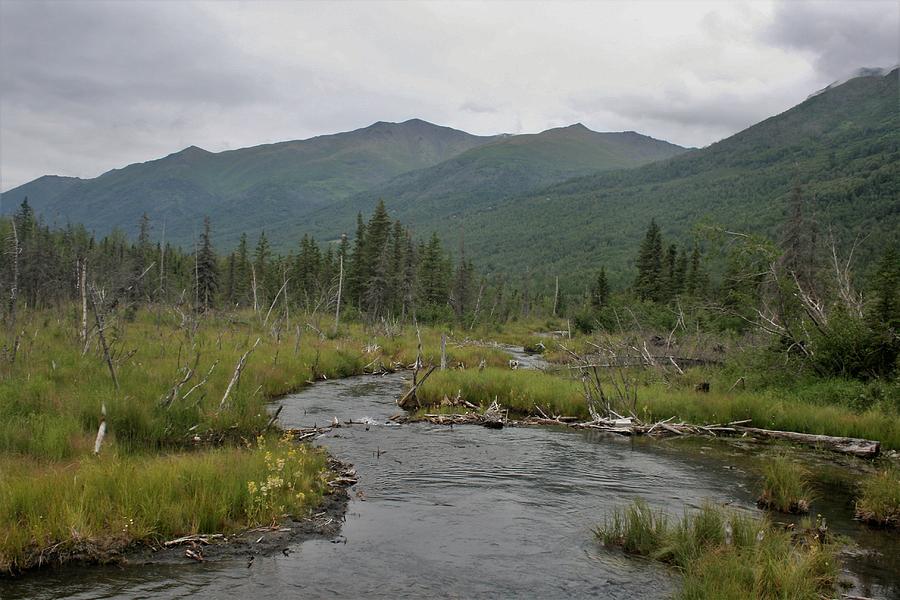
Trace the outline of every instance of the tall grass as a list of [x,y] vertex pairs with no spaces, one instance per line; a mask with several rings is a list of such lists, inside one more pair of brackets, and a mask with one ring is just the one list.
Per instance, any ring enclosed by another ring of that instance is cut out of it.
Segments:
[[628,552],[644,555],[671,565],[683,574],[683,585],[677,597],[687,599],[742,600],[746,598],[773,599],[791,598],[817,600],[832,593],[838,570],[834,547],[821,544],[807,532],[795,537],[791,532],[775,528],[766,520],[758,521],[744,514],[707,504],[697,511],[685,514],[680,520],[673,522],[663,513],[654,511],[641,499],[623,510],[616,510],[596,532],[606,546],[620,546]]
[[573,380],[549,375],[539,371],[487,368],[482,371],[472,370],[447,370],[433,373],[420,388],[418,396],[425,404],[439,404],[444,396],[455,397],[458,393],[465,399],[473,403],[488,406],[495,398],[505,407],[518,414],[536,414],[536,405],[546,412],[585,418],[590,418],[583,396],[581,384]]
[[[317,379],[342,377],[414,362],[419,341],[413,328],[368,327],[347,322],[335,336],[321,337],[315,315],[295,315],[292,324],[264,325],[260,316],[250,312],[210,315],[191,325],[173,313],[158,315],[144,309],[126,320],[123,315],[110,319],[105,334],[112,344],[120,390],[116,388],[94,338],[84,353],[76,310],[20,314],[20,343],[15,362],[0,360],[0,572],[12,572],[78,555],[99,561],[127,545],[188,533],[231,531],[275,519],[282,513],[304,510],[322,497],[323,454],[301,448],[274,447],[247,449],[244,440],[254,440],[270,419],[265,406],[271,398],[302,388]],[[505,364],[507,355],[494,349],[449,345],[450,364]],[[421,337],[426,360],[439,361],[441,331],[422,328]],[[221,401],[239,359],[260,338],[260,343],[248,357],[240,381],[223,405]],[[106,410],[107,436],[99,458],[92,453],[103,406]],[[174,386],[185,379],[175,398],[167,403]]]
[[763,468],[763,489],[758,501],[760,506],[786,513],[808,513],[813,496],[813,492],[809,482],[810,474],[806,468],[783,455],[779,455],[767,460]]
[[269,524],[285,513],[300,515],[318,503],[325,488],[326,458],[321,450],[263,439],[255,448],[221,448],[200,453],[141,456],[112,454],[59,465],[37,465],[21,461],[0,461],[4,474],[0,484],[0,573],[16,572],[42,564],[78,557],[100,561],[136,542],[151,542],[188,534],[232,531],[256,524]]
[[856,514],[857,518],[875,525],[900,528],[900,469],[894,466],[890,466],[884,469],[863,478],[859,488],[859,496],[856,502]]
[[[795,397],[790,390],[758,389],[723,391],[724,386],[717,386],[711,393],[701,393],[689,386],[657,381],[649,370],[633,374],[638,384],[637,416],[647,421],[663,420],[673,416],[688,423],[706,424],[751,419],[754,426],[766,428],[816,434],[874,439],[881,441],[884,449],[900,449],[900,415],[886,406],[873,406],[860,410],[850,405],[815,403],[804,397]],[[438,404],[445,394],[452,398],[459,392],[464,399],[476,404],[488,404],[496,398],[505,407],[518,414],[536,414],[535,404],[545,412],[582,418],[589,418],[580,382],[568,376],[543,372],[505,369],[485,369],[482,373],[474,370],[435,372],[421,388],[418,394],[426,403]]]
[[[267,422],[265,406],[271,398],[300,389],[314,379],[344,377],[383,367],[411,364],[416,358],[417,338],[411,326],[391,335],[356,324],[346,324],[335,338],[322,339],[299,318],[294,326],[275,333],[261,325],[259,317],[251,313],[206,317],[195,331],[180,327],[170,314],[157,326],[155,314],[143,311],[131,322],[118,321],[107,333],[117,349],[116,369],[121,388],[117,392],[98,349],[92,345],[85,355],[77,338],[78,322],[72,318],[55,317],[41,313],[22,318],[25,331],[15,364],[0,362],[0,452],[52,460],[71,459],[90,451],[101,414],[101,405],[105,405],[110,444],[125,452],[141,452],[183,447],[194,436],[204,437],[226,433],[234,440],[251,437]],[[491,365],[505,364],[507,356],[497,349],[448,345],[449,363],[477,367],[482,360]],[[258,336],[262,341],[249,357],[238,385],[222,409],[219,405],[239,357],[251,347]],[[425,359],[437,363],[440,359],[440,330],[422,329]],[[185,375],[189,368],[194,374],[167,408],[160,402]],[[208,381],[185,398],[183,396],[209,374]]]

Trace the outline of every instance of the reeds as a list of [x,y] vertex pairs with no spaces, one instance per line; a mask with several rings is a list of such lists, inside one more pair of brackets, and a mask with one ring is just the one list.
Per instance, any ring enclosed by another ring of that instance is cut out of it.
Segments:
[[856,501],[855,512],[857,518],[873,525],[900,528],[900,469],[894,466],[890,466],[884,469],[863,478],[859,486],[859,495]]
[[104,563],[135,542],[160,542],[177,536],[201,533],[227,533],[258,524],[271,524],[285,514],[302,515],[320,501],[327,477],[325,452],[286,442],[280,443],[275,439],[262,440],[253,448],[226,448],[158,456],[130,456],[111,453],[66,464],[40,465],[23,461],[0,461],[4,475],[0,483],[0,573],[15,573],[29,568],[79,558]]
[[763,468],[763,489],[758,501],[760,507],[787,513],[802,514],[808,513],[813,496],[813,491],[810,484],[810,474],[808,469],[783,455],[778,455],[766,461]]
[[832,592],[838,570],[834,550],[830,545],[820,543],[813,532],[793,532],[776,528],[765,520],[756,520],[745,514],[706,504],[698,511],[687,513],[679,520],[673,522],[664,513],[655,511],[640,499],[627,508],[615,511],[595,533],[606,546],[620,546],[627,552],[643,555],[672,565],[684,576],[678,597],[686,599],[742,600],[746,598],[772,599],[791,598],[816,600]]

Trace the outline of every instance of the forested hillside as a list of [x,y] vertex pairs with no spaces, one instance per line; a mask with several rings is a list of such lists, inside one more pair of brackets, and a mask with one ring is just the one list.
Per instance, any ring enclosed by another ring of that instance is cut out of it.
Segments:
[[477,136],[415,119],[401,123],[380,122],[356,131],[214,153],[193,146],[160,159],[112,170],[92,180],[46,176],[2,194],[1,213],[12,214],[27,195],[31,207],[49,224],[79,223],[102,236],[117,227],[134,236],[142,214],[147,213],[157,226],[154,238],[158,240],[165,222],[166,239],[182,245],[190,244],[202,227],[204,216],[214,217],[220,243],[233,247],[243,232],[256,233],[277,223],[302,223],[302,216],[317,208],[340,200],[407,171],[431,166],[495,138]]
[[822,237],[832,231],[840,243],[849,244],[858,233],[864,238],[855,256],[862,271],[869,267],[871,259],[900,228],[900,116],[897,69],[886,75],[860,77],[828,89],[793,108],[708,147],[642,167],[577,178],[529,195],[510,198],[496,204],[429,219],[412,203],[388,203],[395,215],[422,231],[436,230],[450,241],[464,235],[468,255],[488,271],[516,271],[545,279],[558,275],[566,282],[579,283],[585,268],[606,264],[611,282],[627,284],[635,270],[633,259],[643,228],[655,217],[667,238],[685,241],[699,222],[716,223],[733,230],[760,233],[776,237],[786,215],[787,201],[794,186],[801,188]]
[[432,167],[403,174],[384,184],[357,195],[345,204],[319,209],[306,223],[318,235],[331,238],[343,231],[354,218],[357,211],[368,211],[382,198],[391,210],[399,210],[410,222],[420,222],[464,214],[489,207],[506,198],[525,193],[578,176],[604,171],[638,166],[678,155],[687,149],[633,132],[605,133],[591,131],[580,123],[531,135],[507,136],[468,151]]

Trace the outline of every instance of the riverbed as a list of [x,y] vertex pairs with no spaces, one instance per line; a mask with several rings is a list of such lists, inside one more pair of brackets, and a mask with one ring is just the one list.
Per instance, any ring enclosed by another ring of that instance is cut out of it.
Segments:
[[[421,423],[397,425],[387,419],[399,412],[394,402],[404,388],[404,373],[321,382],[279,401],[283,427],[328,425],[334,418],[370,423],[337,428],[317,440],[336,457],[356,466],[360,482],[350,489],[351,499],[342,529],[334,538],[305,541],[268,556],[238,557],[215,563],[104,568],[68,568],[39,572],[17,580],[0,582],[0,598],[252,598],[259,600],[293,597],[395,598],[400,597],[477,598],[666,598],[677,589],[678,579],[660,565],[600,547],[591,530],[610,511],[638,496],[677,515],[708,500],[755,512],[756,477],[751,464],[754,449],[706,440],[685,443],[634,439],[595,432],[536,427],[493,430],[475,426],[449,427]],[[871,531],[849,520],[849,491],[837,491],[812,509],[826,510],[833,529],[860,540],[866,550],[880,553],[847,561],[857,594],[891,599],[900,595],[897,537],[888,533]]]

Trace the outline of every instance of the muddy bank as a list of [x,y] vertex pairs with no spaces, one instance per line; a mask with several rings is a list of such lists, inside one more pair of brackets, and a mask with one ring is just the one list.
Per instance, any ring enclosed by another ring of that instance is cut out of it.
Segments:
[[249,568],[256,556],[268,556],[278,553],[289,554],[292,548],[304,541],[314,539],[329,539],[337,543],[343,541],[338,535],[345,517],[349,500],[349,490],[355,483],[350,481],[353,470],[351,465],[329,457],[328,469],[339,481],[331,487],[309,517],[286,517],[273,526],[258,527],[229,534],[211,533],[184,537],[182,541],[138,542],[116,547],[116,540],[100,543],[86,540],[69,545],[58,545],[45,551],[39,564],[14,576],[0,575],[0,582],[39,576],[49,569],[66,569],[100,565],[132,567],[230,561],[246,557]]
[[[349,488],[356,484],[344,482],[331,488],[310,516],[301,518],[287,517],[272,527],[259,527],[225,536],[205,537],[205,542],[190,540],[168,546],[152,546],[144,544],[125,553],[120,563],[135,566],[157,564],[177,564],[195,562],[214,562],[246,557],[249,567],[256,556],[266,556],[276,553],[289,554],[293,546],[310,539],[330,539],[336,543],[342,542],[339,533],[346,514],[349,497]],[[329,471],[343,478],[352,471],[352,467],[335,459],[329,459]]]

